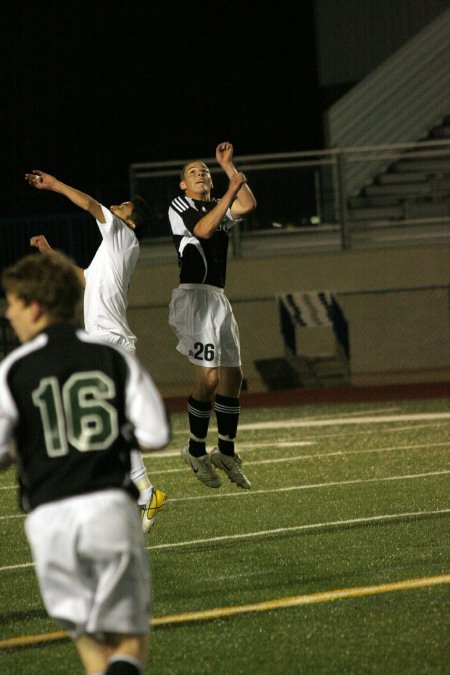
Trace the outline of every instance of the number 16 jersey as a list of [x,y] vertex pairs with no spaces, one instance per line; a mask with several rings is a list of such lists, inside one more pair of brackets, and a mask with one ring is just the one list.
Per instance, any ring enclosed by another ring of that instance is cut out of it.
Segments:
[[152,449],[163,447],[168,441],[169,430],[163,402],[150,376],[137,359],[121,349],[108,344],[99,338],[67,324],[53,324],[6,357],[0,365],[0,458],[8,453],[14,443],[18,467],[21,508],[27,512],[44,503],[83,493],[118,487],[137,497],[137,491],[129,477],[131,449],[137,447],[137,442]]

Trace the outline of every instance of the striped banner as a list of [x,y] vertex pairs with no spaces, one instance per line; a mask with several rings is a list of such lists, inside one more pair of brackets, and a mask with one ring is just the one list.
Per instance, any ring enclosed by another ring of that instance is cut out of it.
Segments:
[[349,348],[348,325],[341,308],[334,293],[328,290],[282,293],[276,295],[278,303],[280,317],[281,331],[286,345],[293,354],[297,354],[297,344],[296,335],[297,329],[302,329],[322,327],[332,327],[337,339],[342,346],[348,359],[349,357]]

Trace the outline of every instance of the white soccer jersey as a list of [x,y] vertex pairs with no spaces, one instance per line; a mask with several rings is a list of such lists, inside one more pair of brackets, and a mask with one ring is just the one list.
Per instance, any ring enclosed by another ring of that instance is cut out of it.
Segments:
[[127,322],[128,290],[132,276],[139,258],[140,249],[138,241],[133,231],[129,228],[107,208],[102,206],[105,223],[97,221],[103,240],[89,266],[85,271],[86,285],[84,297],[84,318],[85,328],[88,333],[98,335],[112,342],[118,343],[130,351],[134,351],[136,339]]

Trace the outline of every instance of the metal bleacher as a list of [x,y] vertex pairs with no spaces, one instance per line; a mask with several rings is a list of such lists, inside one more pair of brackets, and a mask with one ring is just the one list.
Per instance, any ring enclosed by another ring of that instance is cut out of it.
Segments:
[[426,144],[435,140],[450,140],[450,114],[443,119],[442,124],[432,127],[427,138],[421,142],[429,149],[426,157],[418,146],[404,150],[398,158],[390,163],[387,168],[376,175],[370,184],[363,187],[358,195],[348,198],[348,215],[355,226],[359,221],[380,220],[397,220],[404,221],[446,217],[450,216],[450,155],[441,148]]
[[345,165],[344,180],[349,222],[356,226],[372,221],[375,225],[383,222],[400,220],[404,221],[445,217],[449,216],[450,158],[450,9],[447,9],[358,83],[326,112],[325,121],[326,144],[330,148],[349,148],[353,151]]
[[[258,198],[258,210],[233,231],[233,252],[234,256],[292,254],[302,250],[326,250],[402,245],[409,239],[415,243],[448,242],[450,233],[450,8],[440,15],[358,83],[327,110],[324,117],[325,149],[235,157],[237,167],[246,173]],[[164,248],[169,237],[167,229],[167,205],[177,192],[179,168],[187,158],[162,162],[141,162],[129,166],[130,193],[149,197],[155,205],[158,219],[156,233],[162,241],[148,250],[148,255],[162,260],[173,253]],[[215,186],[220,194],[221,173],[213,158],[204,158],[213,169]]]

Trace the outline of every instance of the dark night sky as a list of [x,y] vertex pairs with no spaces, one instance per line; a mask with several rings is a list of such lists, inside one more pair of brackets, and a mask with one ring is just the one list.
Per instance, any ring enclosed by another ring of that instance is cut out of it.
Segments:
[[19,0],[4,12],[1,43],[2,73],[2,118],[3,174],[1,183],[3,217],[64,209],[60,196],[36,193],[23,181],[24,172],[38,167],[108,203],[128,198],[128,167],[131,162],[211,157],[219,140],[231,140],[238,155],[313,149],[322,146],[320,105],[316,75],[312,0],[276,3],[262,12],[260,3],[210,1],[197,3],[169,0],[87,1]]

